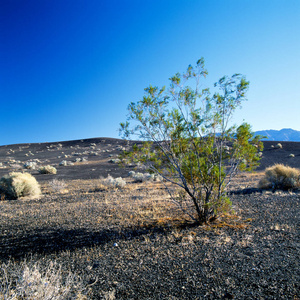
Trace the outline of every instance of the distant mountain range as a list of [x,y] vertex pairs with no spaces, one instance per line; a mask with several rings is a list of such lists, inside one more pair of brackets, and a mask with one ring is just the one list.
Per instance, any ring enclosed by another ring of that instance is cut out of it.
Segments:
[[258,135],[266,136],[267,138],[261,140],[274,141],[287,141],[300,142],[300,131],[292,130],[294,129],[284,128],[286,129],[276,130],[270,130],[256,131],[255,134]]

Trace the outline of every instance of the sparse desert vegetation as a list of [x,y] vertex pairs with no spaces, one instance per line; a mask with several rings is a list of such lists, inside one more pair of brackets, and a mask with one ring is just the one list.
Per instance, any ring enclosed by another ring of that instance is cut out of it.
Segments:
[[43,166],[39,168],[39,173],[44,174],[55,174],[57,173],[57,169],[54,167],[50,165],[45,165],[47,166]]
[[12,172],[7,175],[3,176],[0,180],[0,191],[2,199],[18,199],[24,197],[30,197],[32,198],[40,196],[40,187],[34,176],[28,173]]
[[295,168],[291,168],[291,167],[280,164],[275,164],[275,165],[266,169],[264,177],[259,181],[259,187],[265,189],[274,189],[272,190],[280,189],[285,190],[294,189],[300,187],[300,170]]
[[123,162],[128,164],[139,163],[166,181],[176,185],[181,191],[180,196],[170,194],[174,202],[181,206],[184,201],[191,202],[196,213],[189,216],[200,224],[206,223],[210,220],[217,218],[219,214],[231,210],[231,202],[227,195],[228,186],[239,171],[253,171],[259,164],[261,157],[260,153],[263,149],[263,144],[258,136],[253,133],[249,124],[243,123],[238,126],[230,126],[229,121],[238,107],[245,101],[249,83],[242,74],[235,74],[230,77],[224,75],[214,85],[219,91],[211,94],[208,88],[202,88],[202,82],[208,73],[203,58],[199,58],[195,66],[189,65],[185,72],[177,73],[169,79],[169,88],[150,85],[144,89],[144,96],[138,101],[129,103],[127,121],[120,123],[120,132],[124,138],[138,137],[143,141],[140,146],[134,145],[129,151],[125,151],[121,157]]
[[74,275],[73,273],[63,274],[61,267],[54,261],[49,261],[47,265],[41,266],[33,261],[25,261],[18,265],[10,261],[1,265],[0,276],[0,299],[6,300],[11,299],[34,299],[38,300],[53,299],[59,300],[70,299],[75,299],[82,300],[87,298],[82,292],[86,290],[81,281],[79,276]]
[[[0,299],[14,299],[12,295],[24,299],[43,299],[45,291],[57,299],[224,299],[232,297],[238,299],[299,299],[299,190],[266,190],[261,192],[254,188],[265,175],[264,170],[279,161],[286,166],[299,163],[299,152],[294,145],[284,144],[281,151],[272,150],[271,143],[265,143],[260,171],[252,173],[242,173],[231,182],[230,192],[250,190],[248,194],[236,193],[230,195],[233,210],[227,214],[222,214],[213,222],[199,226],[194,224],[188,213],[194,213],[193,207],[183,203],[186,214],[170,196],[168,188],[175,194],[179,192],[171,183],[151,180],[135,180],[134,174],[140,173],[148,179],[148,174],[138,166],[122,169],[118,165],[109,163],[110,154],[118,155],[116,144],[122,142],[109,140],[103,142],[99,139],[85,142],[75,141],[71,143],[62,142],[64,152],[68,155],[76,148],[76,153],[84,153],[94,142],[98,156],[90,155],[88,163],[69,166],[59,166],[58,152],[61,147],[52,146],[48,152],[42,144],[39,148],[11,147],[10,159],[23,163],[29,159],[23,154],[31,150],[43,165],[50,164],[57,167],[58,171],[56,175],[40,174],[37,169],[27,169],[39,183],[42,194],[39,198],[10,200],[4,197],[0,203]],[[7,167],[1,170],[5,175],[11,171],[9,161],[0,148],[0,161]],[[127,184],[120,188],[113,184],[104,185],[102,181],[115,182],[119,177]],[[296,153],[294,159],[287,158],[290,152]]]
[[67,185],[63,180],[62,180],[55,179],[51,180],[48,184],[50,191],[57,192],[57,193],[61,192],[66,189]]
[[100,185],[103,185],[110,188],[121,188],[125,186],[126,184],[126,182],[122,177],[114,178],[112,176],[108,175],[107,178],[101,178],[100,181]]
[[[102,184],[102,180],[68,180],[67,185],[69,192],[65,194],[55,193],[46,181],[42,186],[43,197],[39,200],[0,201],[0,217],[10,221],[1,223],[0,254],[2,258],[1,273],[3,285],[0,295],[16,294],[27,293],[27,299],[51,279],[52,286],[69,297],[56,299],[108,299],[133,299],[170,299],[170,295],[182,299],[220,299],[229,294],[238,299],[262,298],[279,299],[291,299],[297,294],[299,286],[298,262],[299,224],[299,198],[297,194],[281,193],[258,193],[247,195],[233,195],[232,200],[235,213],[224,215],[210,225],[194,226],[188,214],[183,214],[181,209],[171,199],[163,183],[148,181],[137,183],[129,176],[123,189],[110,188],[104,189],[95,188]],[[245,188],[256,185],[263,173],[243,174],[233,183],[233,189]],[[31,277],[32,287],[24,284]],[[193,212],[193,208],[188,206],[184,209]]]
[[163,177],[157,174],[144,173],[132,171],[130,171],[129,174],[129,176],[133,178],[136,182],[154,181],[162,181],[163,179]]

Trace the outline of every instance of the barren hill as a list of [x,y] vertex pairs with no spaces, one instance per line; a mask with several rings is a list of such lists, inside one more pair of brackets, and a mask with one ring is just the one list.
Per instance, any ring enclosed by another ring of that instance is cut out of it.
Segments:
[[[56,167],[58,171],[56,175],[43,175],[32,169],[27,170],[37,176],[39,180],[47,180],[55,178],[60,179],[94,179],[102,176],[106,177],[109,174],[115,177],[124,176],[132,169],[131,167],[122,168],[116,163],[118,155],[124,150],[127,149],[136,142],[110,138],[95,138],[89,139],[68,141],[49,143],[41,143],[6,145],[0,147],[0,177],[11,171],[24,170],[24,164],[27,162],[35,162],[37,166],[44,165],[51,165]],[[276,163],[280,163],[294,167],[300,167],[300,142],[281,142],[282,148],[275,148],[277,142],[268,141],[264,141],[264,149],[261,164],[258,170],[263,170],[267,167]],[[61,163],[65,161],[64,165]]]

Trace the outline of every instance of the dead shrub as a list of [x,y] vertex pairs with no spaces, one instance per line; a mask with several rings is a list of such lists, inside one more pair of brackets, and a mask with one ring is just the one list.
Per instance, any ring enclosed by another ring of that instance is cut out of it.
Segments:
[[0,274],[0,299],[34,299],[38,300],[47,299],[56,299],[60,300],[67,299],[88,299],[82,292],[86,292],[87,290],[82,284],[79,277],[72,273],[67,274],[63,274],[61,268],[62,267],[55,262],[50,261],[49,265],[45,268],[42,268],[38,263],[26,263],[25,261],[19,269],[10,263],[1,265]]
[[53,180],[48,183],[49,187],[52,192],[61,192],[66,189],[66,183],[62,180],[53,179]]
[[0,193],[5,196],[6,199],[18,199],[22,197],[31,197],[33,198],[39,196],[41,193],[40,186],[36,180],[31,174],[27,173],[16,172],[12,172],[7,175],[3,176],[0,180]]
[[259,188],[266,189],[281,189],[286,190],[295,188],[300,187],[300,170],[298,169],[282,165],[283,164],[277,164],[273,166],[266,169],[264,177],[259,181]]

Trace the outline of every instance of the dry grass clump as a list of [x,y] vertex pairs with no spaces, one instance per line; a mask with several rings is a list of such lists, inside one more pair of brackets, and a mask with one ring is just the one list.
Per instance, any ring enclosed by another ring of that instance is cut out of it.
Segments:
[[60,166],[70,166],[74,165],[74,163],[70,161],[68,161],[64,160],[60,162],[59,165]]
[[40,186],[36,180],[31,174],[27,173],[16,172],[12,172],[7,175],[3,176],[0,180],[0,192],[5,198],[10,199],[18,199],[22,197],[29,197],[33,198],[39,196],[41,193]]
[[18,268],[10,262],[7,264],[2,264],[0,271],[0,299],[6,300],[29,299],[43,300],[46,299],[82,299],[80,300],[87,299],[81,292],[85,289],[77,277],[71,273],[63,275],[61,268],[56,262],[50,262],[44,270],[38,263],[31,264],[25,261],[22,267]]
[[[141,228],[145,227],[150,228],[176,226],[180,224],[184,224],[190,220],[189,216],[182,211],[178,205],[171,200],[168,193],[160,183],[153,183],[148,182],[144,183],[138,184],[133,183],[129,184],[123,189],[116,189],[102,193],[102,198],[97,207],[98,207],[97,211],[101,211],[101,214],[97,213],[97,223],[102,225],[107,224],[105,227],[118,226],[118,228]],[[187,211],[191,212],[191,208],[184,204],[183,206]],[[99,196],[97,196],[96,201],[98,201]]]
[[32,161],[29,161],[24,164],[24,168],[29,169],[35,169],[37,165],[37,163]]
[[[190,220],[189,215],[185,214],[178,205],[172,201],[168,192],[163,184],[156,182],[133,183],[129,180],[123,188],[118,187],[118,182],[124,182],[124,179],[112,178],[110,175],[108,178],[87,180],[81,180],[67,181],[67,187],[68,193],[60,193],[56,199],[55,194],[46,191],[52,192],[48,182],[42,186],[45,190],[45,198],[49,194],[51,194],[52,200],[65,202],[64,209],[58,213],[50,200],[40,204],[41,209],[38,209],[39,213],[39,218],[35,218],[35,228],[44,228],[49,220],[46,216],[49,215],[53,216],[52,222],[66,224],[80,224],[81,227],[88,226],[92,226],[97,232],[100,227],[105,229],[117,226],[118,230],[127,228],[148,227],[155,227],[172,226],[169,224],[182,224]],[[191,214],[193,210],[189,203],[182,203],[183,208]],[[26,210],[30,216],[33,210],[27,204]],[[167,184],[169,189],[174,189],[171,184]],[[22,206],[22,216],[26,215]],[[37,210],[37,203],[34,203],[34,209]],[[43,216],[40,215],[42,210]]]
[[277,164],[271,167],[270,167],[265,170],[265,175],[259,182],[259,188],[268,189],[281,189],[285,190],[300,187],[300,170],[298,169],[282,165],[283,164]]
[[114,158],[109,160],[110,163],[114,163],[117,164],[121,162],[121,160],[117,158]]
[[57,169],[54,167],[50,165],[45,165],[47,166],[43,166],[39,168],[39,173],[42,174],[55,174],[57,173]]
[[162,176],[156,174],[144,173],[137,172],[131,171],[129,173],[129,176],[133,178],[136,182],[154,181],[161,181],[163,180]]
[[56,179],[54,179],[48,183],[49,187],[52,192],[57,192],[57,193],[61,192],[66,189],[66,185],[65,181]]
[[107,187],[114,188],[123,188],[126,184],[126,182],[122,177],[114,178],[110,175],[109,174],[107,178],[100,178],[100,184],[101,184]]

